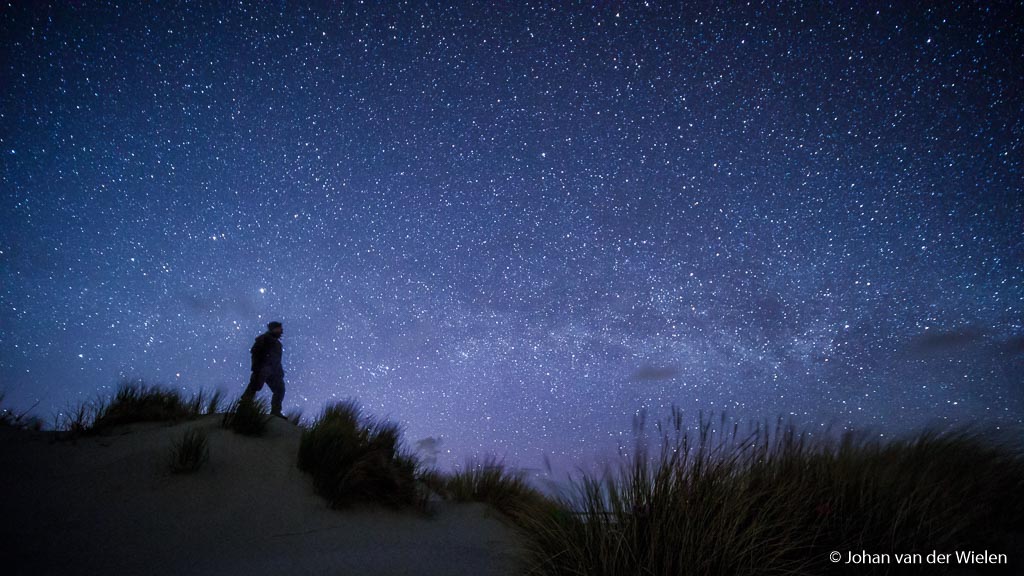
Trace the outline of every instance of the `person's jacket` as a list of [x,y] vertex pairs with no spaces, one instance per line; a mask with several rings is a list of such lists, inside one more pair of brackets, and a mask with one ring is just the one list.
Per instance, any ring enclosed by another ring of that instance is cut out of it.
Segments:
[[282,360],[283,347],[279,339],[274,337],[269,331],[257,337],[251,349],[251,355],[252,359],[251,366],[251,371],[259,371],[263,369],[268,369],[273,372],[279,373],[283,373]]

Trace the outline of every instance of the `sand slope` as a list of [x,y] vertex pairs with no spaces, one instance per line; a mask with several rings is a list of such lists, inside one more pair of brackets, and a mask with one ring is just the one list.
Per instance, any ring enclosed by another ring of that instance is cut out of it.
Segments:
[[[523,573],[521,539],[497,512],[482,504],[437,503],[437,513],[431,517],[376,508],[334,511],[313,490],[310,478],[295,466],[301,429],[275,418],[265,438],[247,438],[219,428],[220,417],[215,415],[176,425],[149,423],[126,426],[104,436],[53,443],[51,433],[0,429],[0,537],[4,550],[4,574],[84,574],[335,575],[506,575]],[[189,475],[172,475],[165,464],[172,444],[189,427],[201,427],[209,432],[210,460],[200,471]]]

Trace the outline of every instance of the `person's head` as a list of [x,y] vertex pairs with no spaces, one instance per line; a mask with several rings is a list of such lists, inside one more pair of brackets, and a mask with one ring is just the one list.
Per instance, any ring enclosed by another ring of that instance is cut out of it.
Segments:
[[279,338],[283,333],[283,327],[281,323],[276,321],[273,321],[268,323],[267,327],[269,332],[275,337]]

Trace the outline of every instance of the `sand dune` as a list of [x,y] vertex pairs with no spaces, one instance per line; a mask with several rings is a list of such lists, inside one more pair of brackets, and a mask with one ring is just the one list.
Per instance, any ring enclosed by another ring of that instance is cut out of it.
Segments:
[[[435,503],[436,514],[431,517],[373,507],[334,511],[313,491],[311,479],[295,466],[301,429],[275,418],[264,438],[248,438],[219,428],[220,417],[215,415],[175,425],[149,423],[126,426],[99,437],[81,438],[74,442],[52,442],[52,433],[0,428],[0,512],[5,574],[59,574],[322,575],[505,575],[522,573],[522,540],[497,512],[482,504]],[[171,445],[188,427],[201,427],[209,433],[210,461],[196,473],[181,475],[170,474],[166,464]]]

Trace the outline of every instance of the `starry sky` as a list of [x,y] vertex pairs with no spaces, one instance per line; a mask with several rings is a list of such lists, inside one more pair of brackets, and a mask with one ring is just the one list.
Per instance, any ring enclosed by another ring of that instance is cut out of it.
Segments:
[[599,2],[5,2],[0,8],[0,207],[0,367],[5,406],[33,409],[47,421],[69,406],[109,393],[126,377],[181,388],[241,392],[248,379],[250,344],[271,319],[284,322],[285,407],[313,415],[328,401],[355,396],[370,413],[402,423],[410,443],[436,448],[442,469],[490,453],[522,468],[584,465],[630,442],[634,414],[664,415],[673,403],[689,415],[726,412],[740,422],[784,416],[806,427],[860,428],[891,435],[930,423],[1020,427],[1024,421],[1024,162],[1022,8],[1018,2],[913,6],[906,2],[772,3]]

